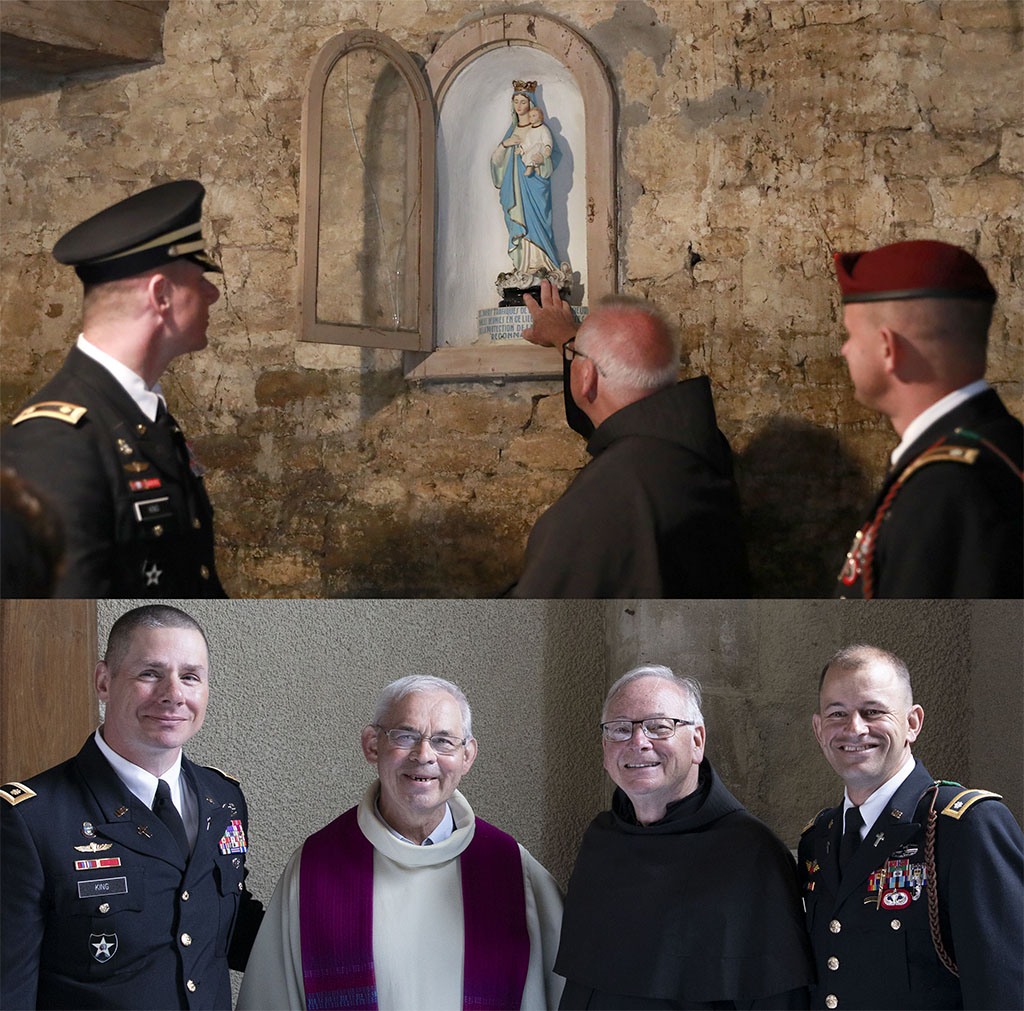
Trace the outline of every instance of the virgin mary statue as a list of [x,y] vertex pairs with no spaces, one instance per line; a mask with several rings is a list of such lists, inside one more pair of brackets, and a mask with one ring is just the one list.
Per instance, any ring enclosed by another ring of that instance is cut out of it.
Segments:
[[551,193],[552,157],[555,151],[552,135],[545,123],[545,113],[535,102],[536,81],[514,81],[513,86],[511,122],[504,137],[491,156],[490,166],[492,182],[498,188],[508,235],[507,251],[514,268],[512,273],[498,275],[499,292],[506,288],[530,288],[546,277],[561,287],[568,283],[570,268],[567,262],[560,263],[553,234]]

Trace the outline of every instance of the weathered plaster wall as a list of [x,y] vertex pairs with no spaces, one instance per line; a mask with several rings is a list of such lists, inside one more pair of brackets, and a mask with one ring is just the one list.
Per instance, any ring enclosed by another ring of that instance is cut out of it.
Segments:
[[840,782],[825,762],[811,734],[811,716],[817,705],[817,684],[823,664],[836,649],[857,642],[880,646],[900,656],[910,669],[915,698],[926,711],[923,731],[913,750],[934,775],[1000,792],[1019,819],[1024,809],[1024,736],[1016,725],[1024,711],[1024,638],[1017,601],[923,601],[839,602],[833,601],[677,602],[645,601],[634,607],[607,602],[609,672],[614,678],[640,662],[664,663],[703,682],[709,757],[743,802],[793,846],[808,818],[841,794]]
[[[342,30],[372,26],[422,58],[465,20],[507,7],[440,0],[209,3],[172,0],[165,19],[163,65],[117,76],[68,82],[60,89],[3,104],[3,417],[56,369],[79,324],[75,277],[47,256],[56,238],[83,215],[147,185],[183,175],[202,179],[227,274],[206,353],[173,364],[164,385],[208,472],[218,516],[219,561],[226,586],[235,595],[474,595],[495,593],[514,579],[528,529],[585,459],[581,444],[565,430],[557,385],[537,381],[409,386],[394,353],[299,344],[295,313],[300,113],[304,75],[320,45]],[[711,374],[722,426],[737,449],[759,594],[812,595],[830,591],[835,570],[894,440],[889,429],[853,401],[839,349],[842,339],[829,252],[907,237],[937,237],[967,245],[985,262],[1001,295],[993,331],[990,376],[1019,414],[1024,257],[1019,209],[1024,201],[1024,130],[1020,104],[1022,5],[1014,0],[887,2],[565,2],[517,6],[562,18],[594,44],[613,76],[620,106],[620,256],[623,288],[657,299],[683,325],[686,371]]]

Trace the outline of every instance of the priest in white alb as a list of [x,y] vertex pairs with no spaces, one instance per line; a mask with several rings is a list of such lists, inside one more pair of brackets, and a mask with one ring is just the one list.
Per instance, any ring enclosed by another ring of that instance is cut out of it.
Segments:
[[363,729],[361,743],[366,759],[377,766],[378,776],[360,803],[308,838],[293,855],[281,877],[248,962],[237,1007],[241,1011],[272,1009],[352,1009],[466,1011],[501,1008],[544,1009],[557,1007],[563,982],[552,970],[561,923],[562,897],[551,875],[510,836],[478,818],[456,787],[477,756],[469,705],[459,687],[440,678],[413,675],[387,685],[378,699],[373,723]]

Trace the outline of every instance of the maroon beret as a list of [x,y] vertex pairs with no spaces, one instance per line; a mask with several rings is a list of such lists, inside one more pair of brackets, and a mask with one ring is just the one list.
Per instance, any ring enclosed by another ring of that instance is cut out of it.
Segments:
[[897,242],[871,251],[833,254],[843,303],[926,298],[955,298],[974,299],[994,303],[997,295],[980,263],[962,248],[943,242],[927,240]]

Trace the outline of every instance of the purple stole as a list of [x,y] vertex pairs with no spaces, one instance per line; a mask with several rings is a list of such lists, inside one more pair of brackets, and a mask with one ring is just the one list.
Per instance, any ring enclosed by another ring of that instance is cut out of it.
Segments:
[[[307,1009],[377,1009],[377,997],[373,961],[373,846],[358,827],[357,808],[352,808],[306,840],[302,851],[300,869],[300,921],[302,964]],[[521,1007],[530,953],[521,858],[516,840],[478,818],[473,839],[460,857],[464,921],[464,1011],[504,1011]]]

